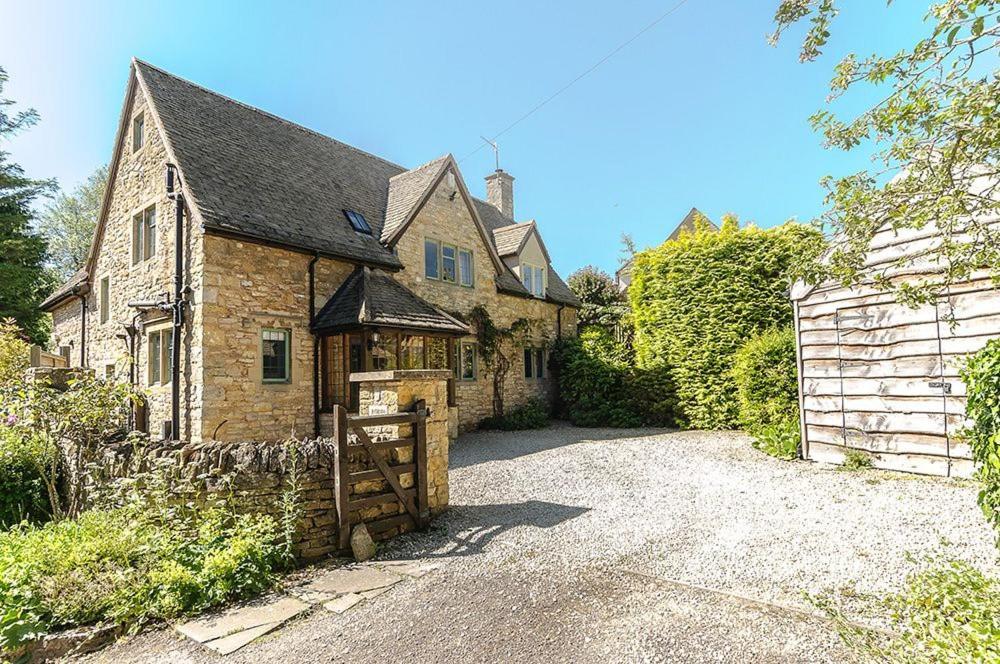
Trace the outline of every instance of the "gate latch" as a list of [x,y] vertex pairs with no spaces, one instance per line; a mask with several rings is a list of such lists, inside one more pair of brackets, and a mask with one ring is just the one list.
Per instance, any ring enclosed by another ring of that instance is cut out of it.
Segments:
[[927,385],[932,388],[941,388],[945,394],[952,394],[952,384],[949,382],[931,382]]

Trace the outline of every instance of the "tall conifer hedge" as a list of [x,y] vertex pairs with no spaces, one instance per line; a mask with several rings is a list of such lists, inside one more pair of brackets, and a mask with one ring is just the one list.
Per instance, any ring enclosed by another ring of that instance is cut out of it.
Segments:
[[679,421],[690,428],[732,428],[739,425],[736,387],[730,373],[735,352],[751,337],[764,330],[791,325],[792,309],[788,295],[791,270],[818,254],[824,243],[819,231],[794,223],[764,230],[751,226],[740,229],[736,217],[726,216],[718,233],[699,222],[695,231],[636,255],[630,292],[636,334],[635,347],[640,368],[667,367],[676,385]]

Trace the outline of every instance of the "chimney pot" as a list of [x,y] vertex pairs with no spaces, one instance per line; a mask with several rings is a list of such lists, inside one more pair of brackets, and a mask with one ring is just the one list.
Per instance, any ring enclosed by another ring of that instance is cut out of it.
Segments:
[[513,187],[514,177],[501,169],[497,169],[496,171],[485,178],[487,185],[487,201],[498,209],[506,217],[514,220],[513,197]]

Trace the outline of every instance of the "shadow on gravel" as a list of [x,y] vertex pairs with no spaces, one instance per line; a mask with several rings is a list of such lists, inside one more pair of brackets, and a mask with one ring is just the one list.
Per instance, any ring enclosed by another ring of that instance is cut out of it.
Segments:
[[451,448],[449,466],[451,470],[494,461],[506,461],[533,454],[580,443],[620,439],[636,439],[676,432],[676,429],[657,428],[629,429],[582,428],[560,422],[542,429],[507,432],[495,431],[477,431],[462,435]]
[[525,526],[545,529],[554,527],[588,512],[589,508],[564,505],[545,501],[531,500],[519,503],[475,505],[452,505],[430,531],[418,535],[408,543],[407,555],[425,558],[441,558],[477,555],[497,536],[513,528]]

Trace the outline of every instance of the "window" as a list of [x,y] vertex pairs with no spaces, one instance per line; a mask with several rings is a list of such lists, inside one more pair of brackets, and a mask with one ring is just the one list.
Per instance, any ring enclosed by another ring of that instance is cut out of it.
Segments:
[[464,249],[459,249],[459,265],[460,283],[462,286],[471,287],[474,285],[473,260],[473,255],[471,251]]
[[441,267],[442,265],[441,276],[442,280],[451,283],[455,283],[457,274],[456,255],[456,247],[449,245],[441,245]]
[[115,377],[115,363],[109,363],[105,365],[105,381],[113,381]]
[[262,334],[262,381],[266,383],[285,383],[290,382],[290,330],[284,329],[263,329]]
[[524,375],[526,379],[539,379],[544,378],[545,370],[545,350],[537,348],[524,348]]
[[476,379],[476,344],[473,342],[462,342],[459,344],[458,361],[458,365],[456,368],[456,374],[458,378],[464,381],[471,381]]
[[445,369],[449,368],[449,360],[448,355],[449,343],[448,339],[441,337],[427,337],[425,343],[427,350],[427,369]]
[[543,268],[524,263],[522,263],[520,268],[521,272],[522,283],[527,291],[536,297],[544,297],[545,293],[545,274]]
[[100,282],[100,295],[99,308],[100,322],[105,323],[110,319],[110,276],[104,276]]
[[155,255],[156,251],[156,212],[155,205],[153,205],[133,217],[132,228],[132,264],[135,265]]
[[166,328],[149,332],[147,338],[147,381],[149,385],[168,384],[171,380],[172,375],[173,329]]
[[398,357],[397,353],[399,346],[399,338],[398,334],[394,332],[386,333],[373,333],[371,337],[371,353],[372,369],[377,371],[390,370],[394,370],[398,368]]
[[425,342],[423,336],[414,336],[406,335],[402,337],[401,350],[401,369],[424,369],[424,348]]
[[440,245],[436,240],[425,239],[425,276],[429,279],[440,279],[439,259]]
[[145,141],[144,130],[144,114],[141,113],[133,119],[133,140],[132,144],[134,153],[138,151],[143,147]]
[[352,227],[356,231],[370,235],[372,234],[372,230],[363,215],[353,210],[344,210],[344,213]]

